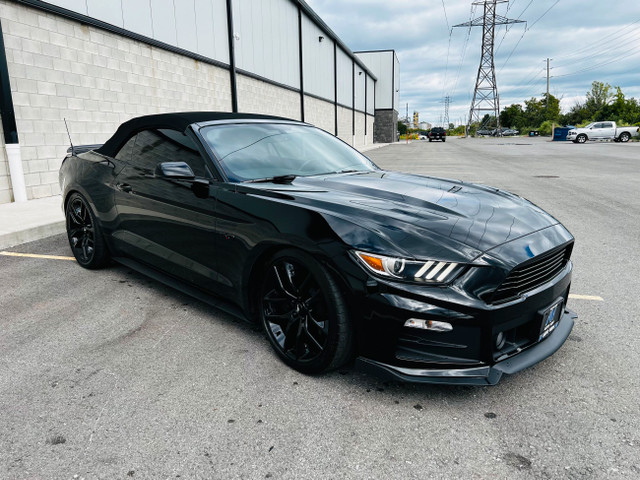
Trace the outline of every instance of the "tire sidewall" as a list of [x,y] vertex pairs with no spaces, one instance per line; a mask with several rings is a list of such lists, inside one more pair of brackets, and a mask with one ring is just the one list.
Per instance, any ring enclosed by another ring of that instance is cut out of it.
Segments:
[[[265,270],[259,285],[258,295],[259,317],[263,329],[272,347],[283,362],[302,373],[312,374],[319,373],[338,366],[333,364],[338,345],[341,340],[340,335],[346,333],[340,331],[340,316],[347,315],[347,309],[341,294],[338,289],[336,283],[330,277],[325,268],[307,253],[293,249],[287,249],[274,254],[265,265]],[[322,353],[311,361],[301,362],[291,358],[284,353],[273,336],[264,314],[262,301],[268,279],[267,273],[277,262],[288,261],[301,265],[309,271],[322,290],[327,310],[328,330],[326,347]]]
[[[84,196],[78,192],[74,192],[69,198],[66,204],[65,213],[65,222],[68,241],[73,254],[78,264],[83,267],[89,269],[95,269],[100,268],[107,264],[109,257],[106,245],[103,238],[101,228],[99,223],[91,208],[90,204]],[[94,250],[93,255],[90,261],[86,262],[79,258],[72,246],[70,232],[70,222],[68,212],[75,200],[80,200],[85,206],[90,217],[93,228],[94,246]]]

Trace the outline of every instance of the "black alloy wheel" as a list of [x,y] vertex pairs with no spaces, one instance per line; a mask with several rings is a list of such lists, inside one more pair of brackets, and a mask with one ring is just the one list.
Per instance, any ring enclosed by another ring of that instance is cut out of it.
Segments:
[[68,199],[66,210],[66,225],[67,233],[71,249],[77,261],[82,267],[90,269],[100,268],[108,262],[109,258],[109,254],[104,241],[100,227],[95,218],[87,202],[82,195],[75,193]]
[[267,265],[260,291],[260,314],[262,323],[269,341],[281,359],[290,366],[304,373],[317,373],[337,368],[349,360],[351,353],[352,334],[345,303],[335,282],[321,265],[307,254],[293,250],[286,250],[275,255]]
[[630,134],[626,132],[623,132],[619,137],[619,141],[625,143],[629,141],[630,139]]

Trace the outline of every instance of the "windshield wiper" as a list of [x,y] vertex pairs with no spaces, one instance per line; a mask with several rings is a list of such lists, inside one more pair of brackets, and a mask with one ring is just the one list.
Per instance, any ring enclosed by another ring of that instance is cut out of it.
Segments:
[[289,184],[298,176],[291,174],[286,175],[282,175],[257,179],[248,180],[243,183],[268,183],[270,182],[278,184]]

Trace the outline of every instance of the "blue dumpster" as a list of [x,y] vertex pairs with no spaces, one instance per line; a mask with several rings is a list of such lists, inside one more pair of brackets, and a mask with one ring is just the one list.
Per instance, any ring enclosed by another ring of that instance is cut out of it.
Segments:
[[556,127],[554,131],[553,140],[554,141],[566,141],[567,139],[567,135],[570,130],[576,128],[573,126],[567,126],[565,127]]

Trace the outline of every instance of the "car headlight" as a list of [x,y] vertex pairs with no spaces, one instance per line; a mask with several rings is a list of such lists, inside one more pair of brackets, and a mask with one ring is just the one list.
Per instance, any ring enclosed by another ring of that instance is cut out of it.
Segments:
[[420,283],[426,283],[433,284],[446,283],[452,280],[461,272],[465,266],[457,263],[433,260],[423,261],[419,261],[386,256],[358,251],[355,251],[355,256],[368,270],[377,275],[389,278]]

